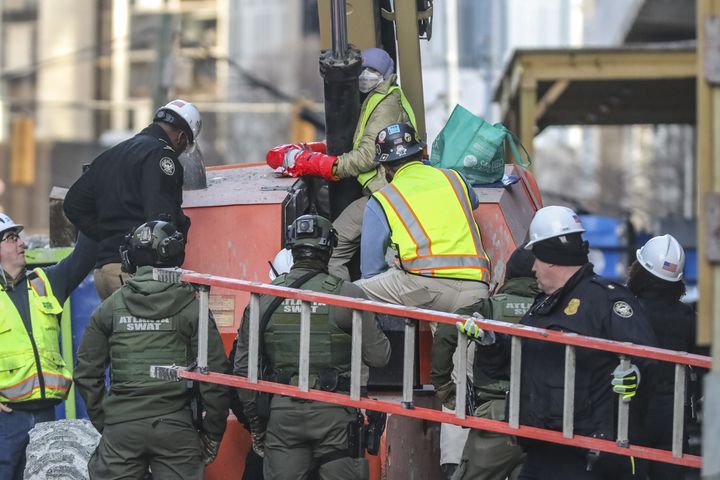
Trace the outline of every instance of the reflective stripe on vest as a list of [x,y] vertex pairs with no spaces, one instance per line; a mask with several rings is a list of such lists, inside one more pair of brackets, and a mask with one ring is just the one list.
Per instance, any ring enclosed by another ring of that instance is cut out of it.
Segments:
[[[401,88],[396,85],[390,87],[387,93],[374,92],[367,100],[365,108],[362,112],[355,135],[353,149],[357,149],[361,140],[370,117],[377,106],[389,95],[395,91],[399,92],[402,106],[407,115],[410,122],[414,129],[417,130],[415,114],[410,104]],[[359,182],[364,188],[378,173],[378,166],[370,171],[361,173],[357,178]]]
[[396,246],[403,269],[409,272],[429,276],[484,281],[489,281],[489,260],[483,249],[479,230],[473,216],[469,198],[465,185],[460,176],[452,170],[437,169],[414,161],[398,169],[393,182],[374,194],[384,211],[390,226],[392,241]]
[[6,292],[0,292],[0,308],[4,314],[0,318],[0,402],[16,402],[40,399],[56,399],[61,400],[65,398],[72,382],[71,376],[60,353],[59,344],[59,325],[58,316],[63,310],[52,291],[52,287],[42,269],[35,269],[27,278],[28,297],[33,337],[37,349],[38,365],[33,344],[17,309]]

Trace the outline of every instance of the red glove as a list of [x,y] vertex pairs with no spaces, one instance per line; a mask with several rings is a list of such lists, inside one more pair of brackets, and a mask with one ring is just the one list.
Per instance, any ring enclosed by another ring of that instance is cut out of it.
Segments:
[[326,150],[327,146],[325,142],[308,142],[310,143],[305,143],[299,144],[305,149],[324,154],[326,154]]
[[268,151],[266,155],[266,162],[271,168],[276,169],[283,166],[284,159],[287,152],[294,149],[303,149],[302,145],[298,144],[283,144],[275,147]]
[[277,146],[270,150],[268,152],[266,156],[266,162],[271,168],[276,169],[284,166],[285,158],[288,152],[292,150],[308,150],[325,154],[326,152],[326,144],[323,142],[312,142],[308,143],[286,144]]
[[287,160],[283,173],[295,177],[308,175],[320,177],[329,180],[335,181],[339,179],[333,172],[333,167],[337,161],[337,157],[316,152],[309,150],[290,150],[286,156]]

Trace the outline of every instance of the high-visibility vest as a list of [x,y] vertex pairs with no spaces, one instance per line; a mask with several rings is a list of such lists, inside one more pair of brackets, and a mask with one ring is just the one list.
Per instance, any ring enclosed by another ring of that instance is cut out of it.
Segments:
[[[354,140],[353,149],[357,149],[361,140],[370,117],[375,109],[387,96],[396,91],[399,91],[402,106],[406,113],[413,128],[417,131],[415,115],[413,109],[402,90],[399,86],[395,85],[390,87],[386,93],[373,92],[367,100],[356,129]],[[364,189],[372,179],[377,175],[380,167],[376,168],[358,175],[357,179]]]
[[402,268],[411,273],[427,276],[488,282],[490,277],[490,262],[483,248],[478,227],[474,219],[466,185],[458,173],[452,170],[440,169],[425,165],[419,162],[409,162],[397,171],[391,183],[372,195],[383,207],[391,232],[391,241],[397,252]]
[[63,310],[58,300],[53,294],[51,285],[43,271],[37,267],[28,277],[27,284],[32,330],[32,339],[28,334],[19,312],[5,291],[0,292],[0,371],[0,402],[19,402],[38,399],[54,399],[61,400],[66,397],[72,382],[72,375],[66,367],[59,348],[59,316]]

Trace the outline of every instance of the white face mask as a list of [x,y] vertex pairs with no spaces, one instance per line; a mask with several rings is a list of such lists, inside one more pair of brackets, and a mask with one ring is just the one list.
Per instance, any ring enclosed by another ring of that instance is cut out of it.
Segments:
[[383,81],[383,77],[381,74],[374,71],[366,67],[359,76],[359,89],[361,93],[367,93],[375,88]]

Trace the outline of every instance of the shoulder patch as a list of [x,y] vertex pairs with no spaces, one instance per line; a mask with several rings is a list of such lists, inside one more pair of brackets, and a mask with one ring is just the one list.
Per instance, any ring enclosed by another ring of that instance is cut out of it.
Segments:
[[630,318],[634,313],[633,309],[627,302],[623,301],[616,301],[613,305],[613,309],[614,313],[621,317],[626,318]]
[[173,161],[170,157],[162,157],[159,163],[161,169],[166,175],[171,176],[175,173],[175,165]]

